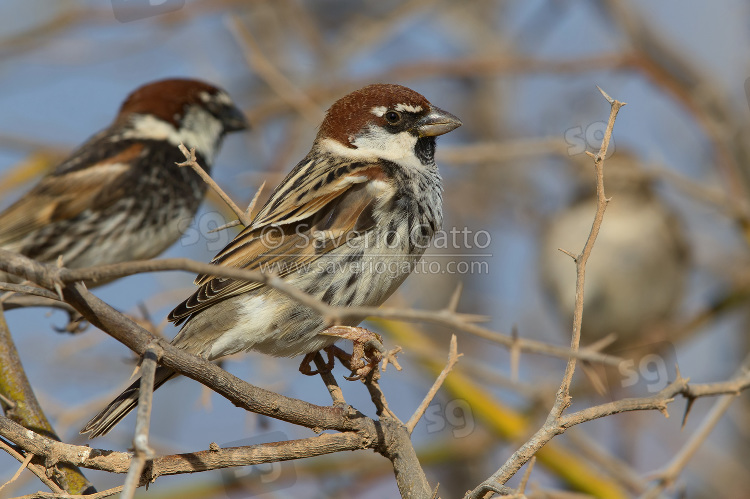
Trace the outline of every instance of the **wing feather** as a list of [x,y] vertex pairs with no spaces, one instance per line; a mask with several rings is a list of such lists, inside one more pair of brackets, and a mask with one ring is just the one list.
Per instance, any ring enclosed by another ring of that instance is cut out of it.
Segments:
[[[355,168],[339,169],[342,175],[334,178],[323,188],[309,188],[321,175],[300,177],[294,170],[272,195],[251,225],[245,229],[212,260],[214,264],[254,270],[272,271],[282,277],[295,272],[346,242],[345,234],[353,230],[364,232],[371,229],[374,223],[371,212],[377,200],[385,193],[392,190],[383,169],[374,164],[360,164]],[[195,278],[199,289],[170,313],[169,320],[179,325],[193,315],[225,299],[260,288],[263,284],[204,275]],[[299,178],[307,178],[306,183]]]
[[59,221],[74,218],[88,209],[96,210],[105,208],[121,195],[124,183],[122,178],[131,171],[129,162],[140,154],[143,146],[139,144],[134,144],[117,154],[101,160],[85,168],[53,173],[45,177],[28,193],[0,214],[0,247],[8,245],[45,226]]

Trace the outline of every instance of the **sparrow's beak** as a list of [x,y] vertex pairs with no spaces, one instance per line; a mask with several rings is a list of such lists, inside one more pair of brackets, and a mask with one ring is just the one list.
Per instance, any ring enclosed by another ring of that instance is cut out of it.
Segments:
[[415,128],[420,137],[437,136],[447,133],[461,126],[462,122],[455,116],[448,112],[433,106],[430,113],[426,116],[418,121]]
[[243,112],[236,107],[232,106],[221,109],[220,116],[225,132],[233,132],[248,129],[250,126]]

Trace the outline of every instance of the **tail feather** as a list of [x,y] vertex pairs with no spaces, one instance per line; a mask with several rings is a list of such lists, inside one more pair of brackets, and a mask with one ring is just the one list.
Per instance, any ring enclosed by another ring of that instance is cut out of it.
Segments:
[[[107,434],[110,430],[124,418],[131,410],[137,406],[138,402],[141,380],[139,378],[116,398],[103,410],[90,420],[80,432],[82,434],[89,433],[89,438],[93,438]],[[155,373],[154,391],[177,374],[175,372],[159,365]]]

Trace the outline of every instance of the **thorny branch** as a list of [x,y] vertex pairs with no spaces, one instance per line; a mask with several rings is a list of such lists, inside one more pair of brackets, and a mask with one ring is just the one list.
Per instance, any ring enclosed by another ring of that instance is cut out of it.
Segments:
[[530,339],[512,337],[475,324],[476,320],[483,320],[484,316],[457,313],[449,309],[433,311],[384,307],[339,307],[331,306],[298,289],[272,274],[237,268],[213,265],[184,258],[176,258],[129,262],[79,269],[56,268],[38,263],[6,250],[0,249],[0,270],[22,276],[48,289],[54,289],[54,283],[70,283],[80,281],[108,280],[146,272],[169,271],[183,271],[264,283],[266,285],[284,293],[328,318],[330,325],[341,319],[366,316],[409,321],[422,321],[451,327],[500,344],[508,348],[513,347],[525,352],[567,358],[571,356],[584,360],[611,365],[616,365],[622,360],[614,356],[600,353],[588,348],[575,352],[568,348]]
[[[604,160],[606,156],[616,118],[620,108],[627,104],[611,98],[599,87],[600,92],[610,104],[611,110],[599,153],[595,155],[587,151],[590,156],[594,158],[596,177],[597,208],[591,230],[581,253],[574,259],[576,267],[576,294],[571,345],[571,350],[575,352],[579,350],[580,334],[583,314],[585,271],[587,262],[589,258],[600,229],[609,199],[605,197],[604,186]],[[568,361],[562,383],[558,391],[553,409],[550,413],[550,418],[558,418],[570,404],[569,390],[576,364],[576,358],[571,356]]]
[[[467,497],[475,498],[483,497],[485,493],[495,490],[497,484],[504,484],[527,462],[533,457],[536,452],[552,438],[565,430],[562,420],[562,414],[570,404],[569,391],[576,365],[576,357],[571,356],[568,360],[561,384],[556,395],[554,404],[543,427],[507,460],[505,464],[477,487],[468,493]],[[576,293],[571,345],[571,351],[578,352],[583,312],[585,273],[586,265],[602,223],[605,210],[608,202],[604,190],[604,162],[618,111],[626,104],[611,98],[599,87],[600,92],[611,105],[610,115],[599,152],[595,155],[588,153],[593,157],[596,176],[597,207],[590,233],[580,254],[574,255],[567,251],[565,253],[573,256],[576,267]],[[627,407],[626,401],[620,401],[615,403]]]
[[[303,445],[290,445],[284,459],[296,459],[328,452],[372,448],[390,458],[405,484],[419,463],[405,454],[394,453],[394,443],[405,444],[403,433],[409,428],[394,421],[384,424],[366,418],[352,408],[317,406],[269,392],[238,379],[213,364],[174,347],[145,330],[89,293],[82,284],[62,286],[63,297],[94,325],[104,330],[139,354],[144,354],[154,343],[164,350],[162,364],[207,385],[237,405],[258,413],[315,429],[334,429],[345,433],[333,435],[326,434],[312,438],[334,444],[316,445],[317,440],[306,439]],[[625,411],[658,409],[664,411],[677,394],[692,398],[739,392],[750,386],[750,376],[746,371],[729,382],[690,386],[682,377],[653,397],[624,400],[594,407],[559,418],[554,429],[547,425],[527,443],[536,450],[555,435],[576,424]],[[0,418],[0,435],[26,450],[40,456],[56,455],[58,461],[93,469],[125,473],[131,465],[132,455],[127,453],[115,453],[62,443],[37,435],[29,439],[27,430],[5,418]],[[199,456],[206,469],[227,466],[236,466],[277,460],[284,447],[275,444],[270,455],[261,450],[264,446],[252,446],[252,451],[222,450],[212,459],[208,459],[216,450],[205,451]],[[197,470],[195,462],[183,455],[155,458],[141,477],[141,484],[165,474],[183,473]],[[394,432],[392,441],[389,432]]]
[[[243,466],[310,457],[348,450],[364,449],[373,446],[366,437],[355,432],[325,434],[303,439],[239,447],[223,448],[213,445],[209,449],[188,453],[153,457],[146,466],[140,478],[139,485],[154,481],[161,476],[189,473],[238,466]],[[127,474],[135,458],[133,453],[112,451],[59,442],[30,431],[5,417],[0,417],[0,435],[4,438],[11,440],[21,449],[39,456],[56,456],[57,462],[74,464],[79,467],[121,474]]]
[[[152,334],[90,293],[82,283],[64,284],[44,272],[57,272],[53,266],[46,267],[27,259],[40,283],[57,284],[65,300],[93,325],[106,332],[138,354],[143,355],[154,346],[163,349],[161,364],[206,385],[238,406],[253,412],[310,428],[317,432],[328,429],[343,432],[343,444],[333,448],[327,446],[323,449],[308,443],[298,446],[291,443],[271,445],[273,457],[264,462],[309,457],[323,453],[368,448],[373,449],[392,461],[399,486],[405,488],[402,492],[405,497],[428,498],[431,490],[417,459],[405,427],[399,422],[388,420],[375,421],[348,407],[323,407],[280,395],[249,384],[233,376],[214,364],[177,348]],[[32,442],[43,443],[43,447],[28,451],[40,455],[72,455],[77,463],[83,459],[82,466],[88,467],[90,454],[78,455],[81,450],[58,442],[33,438]],[[152,460],[151,468],[147,465],[141,477],[141,485],[145,477],[155,479],[158,475],[155,469],[161,474],[196,471],[196,465],[192,462],[180,471],[158,471],[159,458]],[[0,419],[0,434],[20,445],[18,431],[6,433],[13,430],[12,422]],[[130,455],[122,468],[130,467]],[[283,454],[285,444],[289,446],[288,452]],[[323,441],[333,436],[321,435]]]
[[[664,470],[657,475],[657,482],[643,496],[648,499],[655,499],[661,496],[664,490],[674,482],[686,465],[726,412],[734,400],[750,383],[750,355],[748,355],[732,379],[724,383],[718,383],[706,386],[703,388],[713,390],[725,388],[724,395],[714,402],[712,409],[703,421],[698,429],[689,439],[683,447],[674,457]],[[696,386],[691,392],[693,397],[701,391]],[[685,417],[692,403],[695,399],[689,398],[688,408]]]

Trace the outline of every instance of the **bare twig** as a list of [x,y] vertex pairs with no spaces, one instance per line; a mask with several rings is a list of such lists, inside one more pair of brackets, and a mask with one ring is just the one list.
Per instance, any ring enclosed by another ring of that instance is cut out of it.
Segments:
[[[673,483],[688,463],[729,408],[742,389],[750,380],[750,356],[748,356],[728,384],[737,383],[738,391],[723,396],[716,400],[713,406],[699,427],[691,436],[683,447],[673,458],[664,470],[659,473],[657,483],[644,494],[644,499],[654,499],[661,496],[662,492]],[[720,387],[714,385],[714,389]]]
[[311,97],[297,87],[266,58],[254,37],[237,16],[229,15],[228,20],[229,31],[242,46],[248,65],[257,72],[276,93],[286,102],[300,113],[306,120],[316,124],[323,119],[323,110]]
[[[263,182],[258,189],[255,194],[244,213],[247,220],[253,220],[252,214],[254,210],[260,195],[265,185],[265,182]],[[209,234],[213,233],[242,224],[242,222],[238,219],[236,219],[214,229],[208,231]],[[242,225],[248,226],[244,224]]]
[[[576,365],[576,356],[571,356],[568,360],[562,382],[556,394],[555,402],[543,427],[509,458],[505,464],[477,487],[468,493],[466,497],[477,498],[483,496],[485,492],[491,491],[496,484],[503,484],[512,476],[543,446],[552,438],[563,431],[562,414],[570,404],[570,386]],[[597,207],[591,231],[580,255],[573,255],[576,267],[576,294],[573,327],[570,350],[574,352],[579,350],[580,334],[583,312],[585,272],[587,261],[590,255],[601,225],[608,200],[605,195],[603,162],[606,155],[615,121],[620,108],[626,104],[611,98],[599,87],[600,92],[611,105],[610,115],[599,152],[593,156],[596,175]],[[666,411],[666,402],[657,407]]]
[[0,491],[6,486],[14,482],[19,477],[23,470],[27,467],[34,456],[32,453],[28,453],[26,457],[21,464],[21,465],[14,475],[6,482],[0,486]]
[[68,313],[69,315],[76,314],[75,310],[67,304],[61,301],[56,293],[51,293],[45,289],[34,286],[12,285],[4,283],[0,283],[0,290],[12,291],[4,295],[0,301],[0,305],[5,311],[9,311],[22,308],[39,307],[58,309]]
[[210,186],[233,211],[244,226],[249,226],[252,221],[243,210],[240,209],[234,202],[218,185],[205,171],[198,163],[195,154],[195,148],[188,149],[184,144],[180,143],[178,147],[185,157],[186,161],[181,163],[177,163],[177,166],[182,167],[189,166]]
[[518,374],[520,365],[521,351],[519,341],[519,337],[518,328],[514,325],[511,331],[511,336],[513,340],[513,343],[509,349],[510,357],[510,377],[512,381],[518,381]]
[[449,357],[446,366],[438,376],[430,389],[419,406],[406,424],[407,431],[411,434],[419,421],[424,414],[427,408],[439,390],[447,376],[453,368],[458,360],[463,354],[457,354],[457,340],[455,335],[451,335]]
[[[59,298],[56,294],[37,286],[32,286],[19,284],[0,282],[0,290],[7,291],[46,298],[50,300],[54,300],[59,301]],[[7,300],[6,296],[3,296],[2,302],[3,306],[7,311],[5,304]]]
[[[318,436],[302,439],[239,447],[231,447],[155,457],[146,467],[144,474],[140,478],[140,485],[162,476],[212,470],[236,466],[243,466],[311,457],[347,450],[363,449],[381,443],[371,441],[364,435],[353,432],[331,434],[327,433]],[[86,468],[122,474],[128,473],[134,458],[133,454],[92,448],[87,446],[67,444],[50,439],[26,429],[4,417],[0,416],[0,435],[15,442],[20,448],[44,458],[54,456],[62,463],[69,463]]]
[[633,492],[637,494],[643,493],[646,489],[645,480],[627,463],[609,453],[603,448],[591,437],[580,431],[568,432],[567,437],[572,446],[583,455],[587,457],[592,464],[602,469]]
[[528,464],[527,468],[524,474],[517,490],[519,495],[524,494],[530,475],[534,467],[536,461],[536,457],[532,457]]
[[[606,156],[618,111],[626,104],[613,99],[608,95],[601,88],[597,87],[611,106],[610,115],[599,152],[595,155],[589,153],[594,159],[596,174],[597,207],[591,231],[582,251],[575,259],[576,271],[576,294],[571,345],[571,351],[578,351],[580,342],[580,332],[583,314],[585,272],[586,264],[591,253],[603,220],[604,213],[608,203],[604,190],[604,160]],[[558,391],[553,409],[550,414],[550,418],[558,418],[570,404],[569,395],[570,386],[575,369],[577,359],[571,356],[568,361],[562,383]]]
[[462,165],[478,163],[496,164],[511,161],[522,161],[528,158],[544,156],[566,156],[569,145],[563,140],[558,137],[541,138],[521,139],[493,142],[479,142],[463,145],[446,146],[440,150],[441,161],[453,165]]
[[[233,376],[207,360],[184,351],[153,335],[91,294],[82,283],[61,286],[65,300],[72,305],[93,325],[105,331],[142,356],[154,340],[164,350],[161,365],[204,383],[236,405],[260,414],[308,427],[318,431],[329,429],[345,432],[341,434],[326,434],[302,441],[292,441],[257,447],[264,452],[264,462],[309,457],[323,453],[371,447],[392,462],[401,491],[421,491],[415,497],[429,497],[430,489],[403,424],[385,408],[383,421],[376,422],[358,412],[339,407],[318,406],[255,387]],[[102,456],[86,447],[74,446],[37,437],[29,438],[6,418],[0,418],[0,433],[27,450],[43,456],[55,455],[60,461],[64,455],[74,462],[85,462],[86,466],[103,461]],[[162,458],[157,458],[144,472],[141,480],[154,480],[157,469],[162,474],[197,471],[232,465],[225,459],[218,463],[198,453],[190,453],[181,471],[175,471],[172,466],[162,465]],[[126,461],[119,464],[128,470],[131,456],[126,455]],[[315,446],[317,442],[332,442],[336,445]],[[107,452],[106,462],[119,458]],[[39,280],[55,281],[49,276],[39,275]],[[370,383],[371,394],[380,388]],[[376,369],[371,374],[380,374]]]
[[[43,483],[54,492],[61,493],[65,493],[65,491],[57,485],[54,481],[47,477],[46,471],[44,467],[40,465],[36,465],[30,462],[26,467],[28,469],[39,478],[42,483]],[[25,461],[24,456],[11,446],[7,445],[3,439],[0,439],[0,448],[21,463]],[[33,456],[33,453],[28,453]]]
[[184,271],[263,283],[291,297],[328,318],[331,324],[345,318],[377,317],[388,319],[411,321],[421,321],[443,325],[469,333],[497,343],[509,348],[516,344],[521,351],[565,358],[574,357],[607,365],[617,365],[623,360],[611,355],[603,354],[589,348],[576,352],[569,348],[523,338],[515,340],[511,337],[474,324],[473,320],[484,317],[467,314],[459,314],[446,309],[434,311],[380,307],[333,307],[302,291],[272,274],[232,267],[214,265],[183,258],[162,259],[130,262],[79,269],[57,269],[34,261],[15,253],[0,249],[0,270],[27,276],[39,285],[52,288],[56,282],[66,283],[85,281],[109,280],[145,272],[170,271]]
[[161,355],[161,349],[156,342],[152,341],[145,352],[141,366],[141,380],[139,392],[136,425],[133,441],[135,454],[128,471],[122,492],[122,498],[131,499],[134,495],[147,460],[151,460],[154,456],[154,452],[149,445],[148,440],[155,373],[158,360]]
[[[650,397],[629,398],[599,405],[556,418],[552,423],[547,423],[541,428],[518,449],[496,474],[500,479],[500,483],[509,478],[521,467],[516,465],[527,455],[531,456],[554,437],[579,424],[616,414],[633,411],[656,410],[668,417],[667,407],[679,394],[690,400],[698,393],[702,396],[713,396],[731,393],[736,396],[737,391],[750,388],[750,373],[743,371],[741,375],[736,376],[726,382],[701,385],[690,385],[687,380],[678,375],[676,380],[659,392]],[[483,497],[484,492],[495,490],[482,484],[467,494],[467,498]],[[708,417],[706,425],[707,429],[715,423],[715,417]],[[487,481],[487,485],[496,486],[498,481]],[[684,457],[674,460],[684,466]],[[701,431],[701,437],[695,437],[696,441],[705,437]],[[693,452],[694,446],[685,446]],[[721,405],[721,399],[716,405],[715,409]]]
[[323,359],[319,351],[314,357],[314,361],[317,369],[328,390],[334,405],[340,405],[345,406],[346,404],[342,391],[331,371],[328,371],[329,367]]
[[370,395],[371,400],[376,408],[378,416],[383,420],[386,419],[398,422],[399,425],[403,426],[403,424],[397,416],[390,409],[385,396],[379,384],[380,372],[378,369],[374,369],[361,381],[363,381]]

